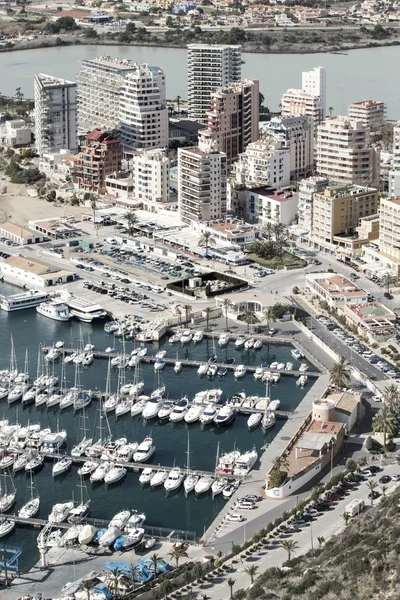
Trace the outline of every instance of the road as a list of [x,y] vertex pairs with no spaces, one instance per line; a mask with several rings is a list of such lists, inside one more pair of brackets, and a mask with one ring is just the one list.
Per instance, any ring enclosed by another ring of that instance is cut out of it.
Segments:
[[[321,514],[308,525],[302,528],[301,532],[290,535],[284,535],[279,539],[293,539],[297,542],[299,547],[296,556],[305,553],[312,548],[317,546],[316,539],[321,536],[327,541],[333,536],[341,532],[345,526],[342,516],[346,505],[356,498],[363,499],[366,504],[366,510],[371,510],[370,503],[368,497],[369,489],[366,482],[362,482],[358,489],[351,492],[326,512]],[[218,584],[205,584],[197,590],[213,600],[219,600],[230,597],[230,589],[227,583],[229,577],[235,579],[234,591],[241,589],[248,589],[250,584],[249,576],[243,570],[249,565],[258,565],[260,574],[270,567],[280,567],[287,559],[287,552],[278,545],[274,546],[270,545],[267,552],[262,550],[259,555],[253,554],[247,563],[245,557],[237,557],[240,565],[236,572],[227,574]],[[400,472],[399,466],[395,464],[390,464],[384,467],[383,471],[371,479],[378,481],[383,474],[392,475]],[[387,495],[395,490],[400,484],[392,481],[388,484]],[[373,503],[379,503],[379,499]]]

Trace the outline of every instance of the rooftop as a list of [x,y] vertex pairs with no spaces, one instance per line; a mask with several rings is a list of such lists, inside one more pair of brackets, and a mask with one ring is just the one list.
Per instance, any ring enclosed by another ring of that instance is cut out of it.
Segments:
[[93,59],[86,59],[82,61],[82,64],[91,65],[106,66],[112,68],[113,70],[128,71],[137,70],[137,64],[127,59],[122,59],[116,58],[109,56],[101,56]]
[[350,280],[344,277],[343,275],[326,273],[319,273],[315,274],[307,274],[305,278],[315,281],[321,287],[331,294],[339,293],[345,296],[366,296],[366,292],[362,290],[354,283]]
[[0,230],[2,230],[21,237],[22,238],[30,237],[36,234],[34,232],[19,225],[7,222],[0,225]]
[[384,106],[384,102],[380,101],[366,100],[361,101],[352,103],[349,105],[350,107],[365,108],[370,108],[380,106]]
[[78,10],[66,11],[68,10],[64,10],[53,16],[56,18],[67,17],[71,17],[75,19],[85,18],[91,15],[91,12],[84,11]]
[[395,314],[391,310],[382,304],[378,303],[368,303],[361,305],[352,305],[347,308],[355,313],[359,318],[364,319],[384,318],[395,319]]
[[61,277],[72,274],[74,272],[67,270],[61,270],[37,259],[28,258],[21,256],[11,256],[3,261],[5,264],[41,277],[44,279],[48,279],[56,277]]
[[35,76],[36,80],[38,80],[43,88],[51,88],[63,86],[76,86],[76,83],[62,78],[56,77],[41,73],[36,73]]
[[330,394],[326,400],[334,402],[336,410],[343,413],[352,414],[359,404],[361,403],[362,395],[363,394],[347,390],[341,392]]

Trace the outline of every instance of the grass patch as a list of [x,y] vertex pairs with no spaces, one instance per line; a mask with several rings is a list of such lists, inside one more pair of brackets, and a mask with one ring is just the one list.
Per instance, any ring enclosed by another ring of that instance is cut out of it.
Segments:
[[292,254],[286,253],[282,256],[282,260],[277,257],[267,260],[259,257],[255,254],[249,254],[249,259],[253,260],[256,263],[268,268],[277,269],[281,268],[285,266],[290,267],[298,267],[300,268],[306,266],[306,261]]

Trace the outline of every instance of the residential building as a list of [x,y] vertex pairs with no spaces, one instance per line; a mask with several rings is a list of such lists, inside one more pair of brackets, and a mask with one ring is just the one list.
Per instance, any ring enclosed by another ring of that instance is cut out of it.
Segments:
[[168,113],[165,95],[165,76],[163,71],[158,67],[136,64],[134,70],[126,74],[121,92],[119,117],[120,121],[118,127],[121,133],[121,141],[127,149],[134,148],[140,149],[161,148],[168,146]]
[[379,239],[380,229],[380,218],[379,214],[374,214],[369,216],[361,218],[360,221],[359,227],[356,228],[360,240],[364,240],[364,243],[368,243],[375,240]]
[[40,287],[54,286],[62,283],[71,282],[76,278],[76,274],[72,271],[56,267],[35,258],[19,256],[14,255],[4,259],[0,266],[0,274],[7,280],[16,281],[20,284],[22,283],[27,286]]
[[313,296],[317,296],[320,301],[326,301],[331,308],[341,308],[347,305],[358,305],[367,303],[368,293],[361,289],[351,280],[340,274],[339,273],[306,273],[305,280],[306,287]]
[[58,152],[52,153],[47,153],[40,157],[39,164],[39,170],[49,176],[52,174],[57,172],[65,174],[69,171],[68,164],[68,159],[75,161],[78,155],[73,155],[69,150],[63,149]]
[[385,121],[386,113],[386,107],[384,102],[378,101],[366,100],[364,101],[356,102],[349,105],[348,112],[348,117],[352,119],[361,120],[365,127],[369,127],[371,131],[377,131],[382,127]]
[[121,170],[121,164],[122,154],[119,140],[112,136],[109,132],[98,129],[94,129],[91,133],[86,136],[81,146],[81,151],[77,159],[75,166],[76,171],[75,175],[77,187],[81,190],[96,193],[104,193],[106,188],[105,183],[106,177],[111,174],[116,173]]
[[286,147],[290,148],[290,178],[296,180],[301,177],[307,176],[314,169],[314,122],[312,118],[303,114],[302,116],[286,117],[274,117],[269,121],[263,124],[263,129],[267,135],[286,143]]
[[239,154],[245,151],[247,146],[258,139],[259,135],[259,81],[254,79],[246,79],[239,83],[232,83],[225,87],[215,90],[211,95],[211,108],[207,112],[207,128],[199,131],[199,142],[207,139],[217,144],[219,150],[226,154],[228,168],[237,160]]
[[392,168],[389,172],[389,196],[394,197],[400,196],[400,120],[393,129],[393,153]]
[[315,248],[333,252],[345,237],[356,238],[357,230],[361,218],[373,215],[377,212],[379,197],[378,191],[373,188],[358,186],[337,186],[329,185],[322,192],[313,194],[311,240]]
[[356,325],[361,336],[367,334],[372,341],[385,342],[396,333],[396,314],[384,305],[378,302],[373,303],[357,304],[353,304],[345,307],[343,311],[346,318],[351,325]]
[[286,117],[304,115],[309,116],[313,120],[315,127],[324,121],[326,114],[326,71],[324,67],[317,67],[310,71],[302,72],[302,88],[298,89],[290,88],[283,94],[281,102],[281,113],[282,117]]
[[246,191],[246,219],[260,223],[263,226],[280,224],[288,226],[294,221],[297,213],[298,198],[297,194],[272,187],[251,188]]
[[226,155],[212,146],[208,148],[206,147],[184,148],[178,149],[178,195],[179,211],[181,220],[187,223],[194,221],[201,222],[225,218],[226,212],[226,198],[227,176]]
[[316,155],[316,170],[319,175],[327,177],[330,181],[340,184],[355,184],[379,187],[380,163],[380,152],[378,147],[371,147],[370,140],[370,129],[364,126],[361,120],[356,120],[343,116],[327,118],[325,122],[318,127],[317,132]]
[[215,90],[223,87],[233,82],[237,82],[241,80],[241,46],[233,45],[224,45],[192,44],[188,46],[188,113],[189,119],[201,123],[207,124],[207,112],[210,108],[211,95]]
[[34,232],[22,226],[12,223],[8,222],[0,224],[0,237],[2,237],[17,243],[20,245],[27,245],[35,243],[40,243],[44,241],[44,236]]
[[397,262],[400,262],[400,198],[381,198],[379,214],[380,218],[379,231],[379,247],[380,253]]
[[248,145],[245,152],[239,155],[239,159],[235,167],[235,179],[236,183],[250,187],[269,185],[283,187],[289,185],[290,181],[290,150],[284,142],[271,137],[270,138],[259,140]]
[[[218,219],[216,222],[204,223],[192,223],[192,229],[201,233],[208,231],[212,234],[212,238],[216,241],[212,245],[211,251],[237,247],[242,249],[252,244],[261,235],[259,231],[247,223],[239,219],[230,219],[232,220],[222,222]],[[210,248],[207,252],[210,253]]]
[[329,182],[327,178],[314,176],[301,180],[298,190],[298,228],[301,234],[311,234],[313,223],[313,202],[315,193],[320,193],[328,186]]
[[56,152],[62,149],[68,149],[75,153],[78,147],[77,134],[77,84],[73,82],[40,73],[34,75],[34,94],[35,106],[34,110],[35,132],[35,146],[39,155],[51,152]]
[[10,147],[15,148],[30,145],[32,140],[32,132],[31,127],[28,126],[23,119],[14,119],[5,122],[4,125],[0,125],[0,143],[4,144]]

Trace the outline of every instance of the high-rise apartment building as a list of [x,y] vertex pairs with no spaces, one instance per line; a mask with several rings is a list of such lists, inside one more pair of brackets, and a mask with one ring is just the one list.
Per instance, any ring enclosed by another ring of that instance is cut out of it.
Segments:
[[[400,198],[381,198],[379,214],[380,219],[379,230],[379,249],[382,254],[396,262],[400,262]],[[400,265],[398,265],[396,270],[400,270]]]
[[34,76],[34,94],[35,106],[34,110],[35,130],[35,146],[39,155],[52,152],[57,152],[62,149],[68,149],[74,152],[78,149],[77,136],[77,85],[73,82],[40,73]]
[[119,140],[112,136],[109,132],[98,129],[94,129],[91,133],[86,136],[81,146],[81,151],[78,156],[75,166],[77,187],[81,190],[96,193],[104,193],[106,188],[105,181],[107,176],[118,172],[121,168],[121,164],[122,154]]
[[227,172],[226,155],[213,146],[209,147],[206,146],[202,149],[198,147],[192,148],[178,148],[178,195],[179,211],[181,220],[187,223],[196,222],[203,222],[225,218],[226,212]]
[[170,195],[169,164],[169,160],[165,150],[154,149],[152,150],[138,151],[134,153],[130,162],[133,184],[133,196],[135,199],[149,202],[168,202]]
[[334,250],[334,237],[346,235],[355,234],[359,225],[360,219],[375,214],[378,208],[379,196],[378,191],[372,188],[353,185],[336,186],[327,186],[321,193],[314,193],[312,208],[313,212],[312,221],[312,232],[311,239],[314,245],[321,249]]
[[364,101],[356,102],[349,105],[348,112],[348,118],[361,120],[365,127],[369,127],[372,132],[378,130],[384,125],[386,114],[386,107],[384,103],[379,101],[366,100]]
[[285,143],[273,138],[259,140],[248,145],[244,153],[240,155],[235,167],[235,183],[241,185],[248,187],[262,186],[269,185],[277,187],[283,187],[289,185],[290,181],[290,149],[286,147]]
[[190,120],[206,124],[207,122],[207,112],[210,108],[211,96],[212,92],[233,82],[237,82],[241,80],[241,46],[233,45],[222,45],[192,44],[188,46],[188,115]]
[[161,68],[137,64],[135,70],[126,75],[120,98],[119,127],[121,134],[121,141],[128,148],[148,149],[153,148],[162,148],[168,146],[168,114],[165,95],[165,75]]
[[392,167],[389,173],[389,197],[400,197],[400,120],[393,129],[393,154]]
[[322,192],[329,184],[328,178],[314,176],[302,180],[299,185],[298,192],[298,227],[300,232],[304,234],[308,234],[312,231],[313,219],[313,206],[314,194]]
[[233,83],[211,93],[211,108],[207,112],[207,128],[199,131],[199,143],[206,140],[216,143],[219,150],[226,154],[228,168],[237,160],[239,154],[244,152],[249,143],[256,141],[259,136],[259,81],[252,79],[246,79],[239,83]]
[[281,102],[281,113],[282,117],[289,117],[293,116],[306,115],[312,118],[315,126],[317,126],[324,121],[326,114],[326,71],[324,67],[317,67],[310,71],[302,72],[302,89],[298,89],[290,88],[283,94]]
[[319,175],[327,177],[332,182],[340,184],[355,184],[379,187],[379,166],[380,152],[378,148],[370,146],[370,130],[359,120],[350,119],[344,115],[332,118],[327,118],[325,122],[318,127],[317,131],[316,154],[316,170]]
[[290,150],[290,178],[295,179],[306,176],[313,170],[314,164],[314,124],[313,119],[305,115],[292,117],[274,117],[269,121],[264,124],[264,130],[267,135],[272,136],[276,139],[286,143],[286,145]]

